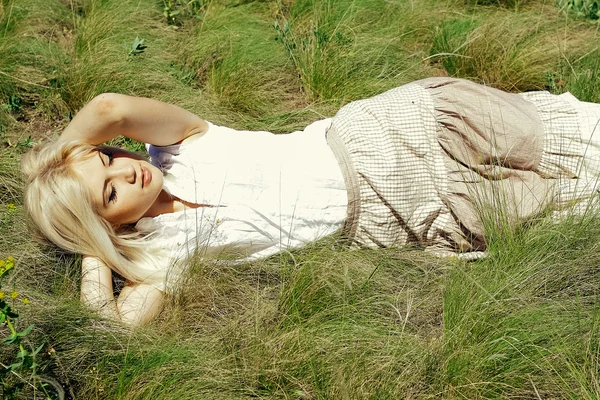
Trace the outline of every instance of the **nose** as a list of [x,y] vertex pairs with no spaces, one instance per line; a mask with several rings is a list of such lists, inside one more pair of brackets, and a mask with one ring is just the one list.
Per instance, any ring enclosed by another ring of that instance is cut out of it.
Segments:
[[132,184],[136,182],[136,173],[135,168],[130,164],[126,164],[128,165],[123,165],[116,167],[112,170],[113,174],[112,179],[122,179],[128,183]]

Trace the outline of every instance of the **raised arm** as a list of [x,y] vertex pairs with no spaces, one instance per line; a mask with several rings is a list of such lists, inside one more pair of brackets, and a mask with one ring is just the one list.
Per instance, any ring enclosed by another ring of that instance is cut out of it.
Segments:
[[103,143],[120,135],[142,142],[163,146],[176,143],[194,134],[202,134],[207,131],[208,127],[207,123],[196,115],[180,107],[152,99],[113,93],[105,93],[95,97],[79,111],[61,135],[61,140],[81,140],[95,145]]
[[162,308],[163,302],[163,293],[151,285],[143,284],[128,285],[124,287],[116,300],[113,295],[112,274],[111,270],[96,257],[83,257],[82,267],[81,298],[82,302],[106,317],[119,320],[129,325],[136,326],[142,325],[148,322],[158,314]]

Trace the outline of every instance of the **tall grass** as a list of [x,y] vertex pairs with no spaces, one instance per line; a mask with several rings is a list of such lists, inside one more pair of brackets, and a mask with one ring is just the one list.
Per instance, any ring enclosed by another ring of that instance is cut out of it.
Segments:
[[[58,133],[85,102],[100,92],[110,91],[149,96],[178,104],[214,122],[244,128],[287,132],[334,113],[343,104],[419,78],[438,75],[465,77],[511,91],[547,88],[557,93],[569,90],[585,101],[600,101],[596,26],[593,21],[575,20],[547,1],[380,1],[376,0],[310,1],[120,1],[0,0],[0,259],[13,254],[18,271],[4,287],[14,287],[31,298],[30,306],[22,309],[22,318],[36,325],[31,342],[47,344],[39,361],[43,373],[56,377],[73,399],[391,398],[594,398],[600,396],[598,287],[600,283],[599,223],[594,213],[566,218],[559,223],[543,216],[523,226],[496,219],[486,225],[490,256],[474,262],[435,258],[417,250],[402,249],[343,251],[331,239],[262,261],[237,265],[194,260],[187,284],[170,297],[165,312],[150,326],[132,331],[83,309],[78,301],[79,259],[33,243],[27,234],[20,196],[19,157],[31,141],[42,141]],[[134,38],[144,39],[147,49],[130,56]]]
[[[492,257],[471,267],[456,268],[450,276],[454,283],[445,287],[453,289],[445,294],[445,332],[449,340],[451,383],[453,390],[467,397],[522,396],[535,396],[536,391],[547,395],[566,389],[565,395],[579,397],[588,390],[587,384],[578,379],[568,390],[562,381],[573,372],[564,367],[574,355],[585,365],[589,359],[589,339],[594,337],[598,317],[597,290],[588,284],[598,278],[598,251],[596,219],[576,218],[558,225],[545,222],[517,234],[520,240],[510,241],[508,245],[496,241],[491,250]],[[466,293],[469,301],[465,302]]]
[[565,86],[567,90],[573,94],[579,99],[583,101],[594,102],[600,102],[600,87],[596,84],[600,79],[600,49],[597,47],[581,58],[575,60],[566,66],[567,70],[566,75],[569,77]]
[[[302,81],[303,86],[309,99],[314,100],[352,100],[369,96],[380,92],[385,88],[407,81],[416,76],[411,70],[419,61],[403,45],[402,39],[408,36],[412,38],[426,31],[414,18],[424,18],[420,21],[425,22],[425,7],[418,9],[402,3],[371,1],[297,1],[291,7],[279,6],[275,26],[277,33]],[[382,24],[377,36],[372,35],[370,28],[376,24]]]
[[585,50],[593,48],[593,44],[588,42],[584,49],[574,48],[563,42],[560,22],[544,13],[535,10],[526,12],[508,12],[494,11],[487,15],[454,17],[443,21],[435,30],[433,35],[430,59],[439,63],[450,75],[475,80],[491,86],[510,91],[540,90],[548,86],[547,74],[559,71],[562,57],[571,57],[574,53],[584,54]]
[[203,96],[209,97],[231,115],[239,115],[238,119],[253,121],[263,119],[267,119],[269,115],[286,113],[291,109],[305,107],[307,103],[297,78],[285,57],[284,51],[275,39],[275,31],[272,26],[273,22],[264,15],[267,7],[248,4],[233,8],[217,4],[207,5],[205,20],[195,28],[193,33],[181,48],[182,65],[178,65],[186,84],[194,88],[203,88]]

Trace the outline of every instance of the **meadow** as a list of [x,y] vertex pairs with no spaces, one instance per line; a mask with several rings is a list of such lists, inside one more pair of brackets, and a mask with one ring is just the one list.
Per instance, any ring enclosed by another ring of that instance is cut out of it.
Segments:
[[[15,342],[0,344],[1,386],[5,398],[27,398],[58,398],[50,383],[58,383],[69,399],[494,399],[598,399],[600,395],[600,220],[594,212],[565,217],[560,223],[544,216],[518,227],[489,223],[489,257],[474,261],[434,257],[418,249],[344,250],[331,237],[305,248],[252,263],[230,265],[204,260],[193,260],[185,287],[170,296],[164,313],[150,325],[134,330],[99,317],[79,304],[80,258],[34,242],[26,230],[19,159],[32,145],[57,137],[78,109],[100,92],[115,92],[152,97],[181,106],[216,124],[281,133],[303,128],[311,122],[334,114],[342,105],[417,79],[433,76],[457,76],[509,91],[548,90],[556,94],[569,91],[582,100],[600,103],[600,43],[597,1],[547,0],[0,0],[0,250],[1,308],[10,306],[20,314],[12,319],[18,331],[35,325]],[[142,149],[139,143],[120,141],[126,148]],[[0,336],[12,336],[6,323]]]

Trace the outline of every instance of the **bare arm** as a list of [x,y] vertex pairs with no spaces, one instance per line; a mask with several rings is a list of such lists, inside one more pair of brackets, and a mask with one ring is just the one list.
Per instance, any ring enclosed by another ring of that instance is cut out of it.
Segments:
[[94,145],[103,143],[120,135],[142,142],[163,146],[176,143],[194,134],[202,134],[208,130],[208,124],[198,116],[180,107],[148,98],[136,97],[113,93],[105,93],[95,97],[79,111],[61,135],[61,139],[68,140],[82,140]]
[[81,301],[106,317],[120,320],[125,323],[134,326],[142,325],[148,322],[160,312],[163,304],[163,293],[149,284],[136,284],[124,287],[116,300],[113,295],[112,278],[112,271],[97,258],[84,256],[82,264]]

